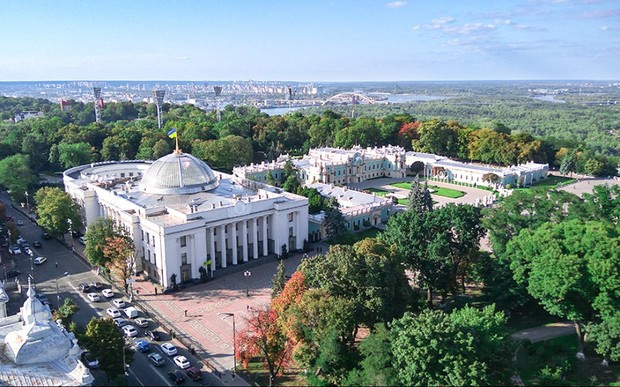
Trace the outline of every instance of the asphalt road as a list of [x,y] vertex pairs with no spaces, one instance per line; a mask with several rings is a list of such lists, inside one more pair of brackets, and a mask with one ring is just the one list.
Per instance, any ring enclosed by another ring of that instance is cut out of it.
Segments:
[[[106,288],[111,287],[95,274],[87,264],[56,239],[45,240],[41,238],[43,230],[9,205],[9,201],[5,194],[1,194],[0,199],[7,205],[7,214],[17,220],[22,219],[24,224],[18,227],[22,237],[29,242],[34,253],[32,257],[43,256],[48,260],[41,265],[33,265],[30,256],[24,253],[17,255],[9,255],[6,248],[2,249],[2,265],[0,265],[0,276],[4,276],[4,271],[15,269],[21,272],[19,279],[21,284],[26,288],[29,275],[33,278],[38,293],[44,293],[51,303],[50,307],[54,309],[69,296],[80,308],[73,318],[78,325],[85,326],[92,317],[106,317],[106,308],[113,307],[111,300],[121,298],[120,294],[109,300],[102,296],[100,302],[91,302],[79,289],[79,283],[103,282]],[[166,361],[165,365],[156,367],[149,361],[146,354],[135,352],[133,362],[128,369],[127,380],[129,385],[140,386],[168,386],[172,384],[167,375],[169,371],[178,369],[170,357],[162,353],[158,345],[171,340],[168,335],[159,329],[162,334],[162,342],[151,342],[152,351],[159,352]],[[7,290],[11,298],[6,308],[9,315],[17,313],[25,300],[25,289],[20,294],[15,290]],[[203,371],[203,382],[195,382],[186,377],[185,385],[217,385],[221,383],[211,374]],[[205,367],[185,349],[177,346],[179,354],[186,356],[193,366],[200,368]],[[107,380],[103,372],[94,369],[93,374],[96,379],[96,384],[106,384]],[[32,243],[37,240],[42,243],[42,248],[33,248]],[[138,338],[144,338],[144,329],[136,327],[139,333]],[[158,329],[152,320],[148,329]],[[76,250],[83,248],[74,240]],[[128,299],[124,298],[129,307]]]

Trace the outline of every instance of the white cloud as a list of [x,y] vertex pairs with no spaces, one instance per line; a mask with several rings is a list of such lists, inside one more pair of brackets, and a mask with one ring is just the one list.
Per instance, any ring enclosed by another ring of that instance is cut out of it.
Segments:
[[389,8],[399,8],[403,7],[408,3],[405,1],[395,1],[384,4]]
[[415,31],[420,29],[422,27],[418,25],[417,25],[413,27],[412,26],[412,30]]
[[462,34],[468,34],[480,32],[489,31],[495,30],[496,26],[492,24],[484,25],[480,23],[466,23],[468,24],[453,26],[447,26],[442,29],[444,32]]
[[599,29],[602,31],[608,31],[610,28],[607,26],[603,26]]
[[432,20],[431,23],[431,25],[443,25],[451,23],[455,21],[456,19],[452,17],[440,17],[442,18],[437,18]]

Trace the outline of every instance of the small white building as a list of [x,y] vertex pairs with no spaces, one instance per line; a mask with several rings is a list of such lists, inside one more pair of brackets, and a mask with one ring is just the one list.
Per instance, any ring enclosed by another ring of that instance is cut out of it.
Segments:
[[79,359],[82,350],[78,345],[74,334],[65,330],[52,321],[52,315],[48,306],[43,304],[36,298],[34,288],[30,286],[27,293],[28,297],[18,314],[11,316],[0,318],[0,351],[4,354],[0,358],[0,379],[3,385],[14,386],[80,386],[91,385],[94,380],[89,370]]
[[86,228],[101,217],[111,218],[128,231],[133,239],[136,253],[135,260],[136,271],[142,271],[163,287],[201,277],[199,268],[204,267],[212,273],[219,268],[235,265],[272,254],[280,255],[283,247],[288,251],[301,250],[308,233],[308,200],[304,197],[287,193],[276,187],[214,171],[204,162],[188,154],[176,151],[155,161],[130,161],[97,163],[75,167],[64,172],[65,189],[81,207]]

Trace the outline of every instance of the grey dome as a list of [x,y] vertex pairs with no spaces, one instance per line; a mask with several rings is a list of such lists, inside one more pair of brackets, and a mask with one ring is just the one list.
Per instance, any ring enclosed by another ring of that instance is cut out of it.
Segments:
[[218,186],[219,182],[211,168],[203,161],[189,154],[185,154],[179,151],[163,157],[153,162],[153,163],[144,174],[139,185],[139,191],[152,194],[189,194],[211,190]]

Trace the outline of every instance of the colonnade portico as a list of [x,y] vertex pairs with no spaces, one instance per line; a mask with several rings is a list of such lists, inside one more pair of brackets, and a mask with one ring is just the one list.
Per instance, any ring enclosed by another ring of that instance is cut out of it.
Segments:
[[[267,256],[269,252],[268,234],[268,215],[257,218],[255,218],[209,227],[207,227],[206,234],[207,252],[211,259],[211,264],[210,269],[214,271],[218,265],[221,268],[226,268],[228,264],[237,265],[240,259],[239,255],[240,253],[242,262],[248,262],[251,253],[253,259],[259,259],[259,243],[262,242],[262,255]],[[241,235],[239,239],[238,230],[238,226]],[[230,254],[231,262],[228,261],[230,249]],[[249,247],[251,244],[251,252]]]

